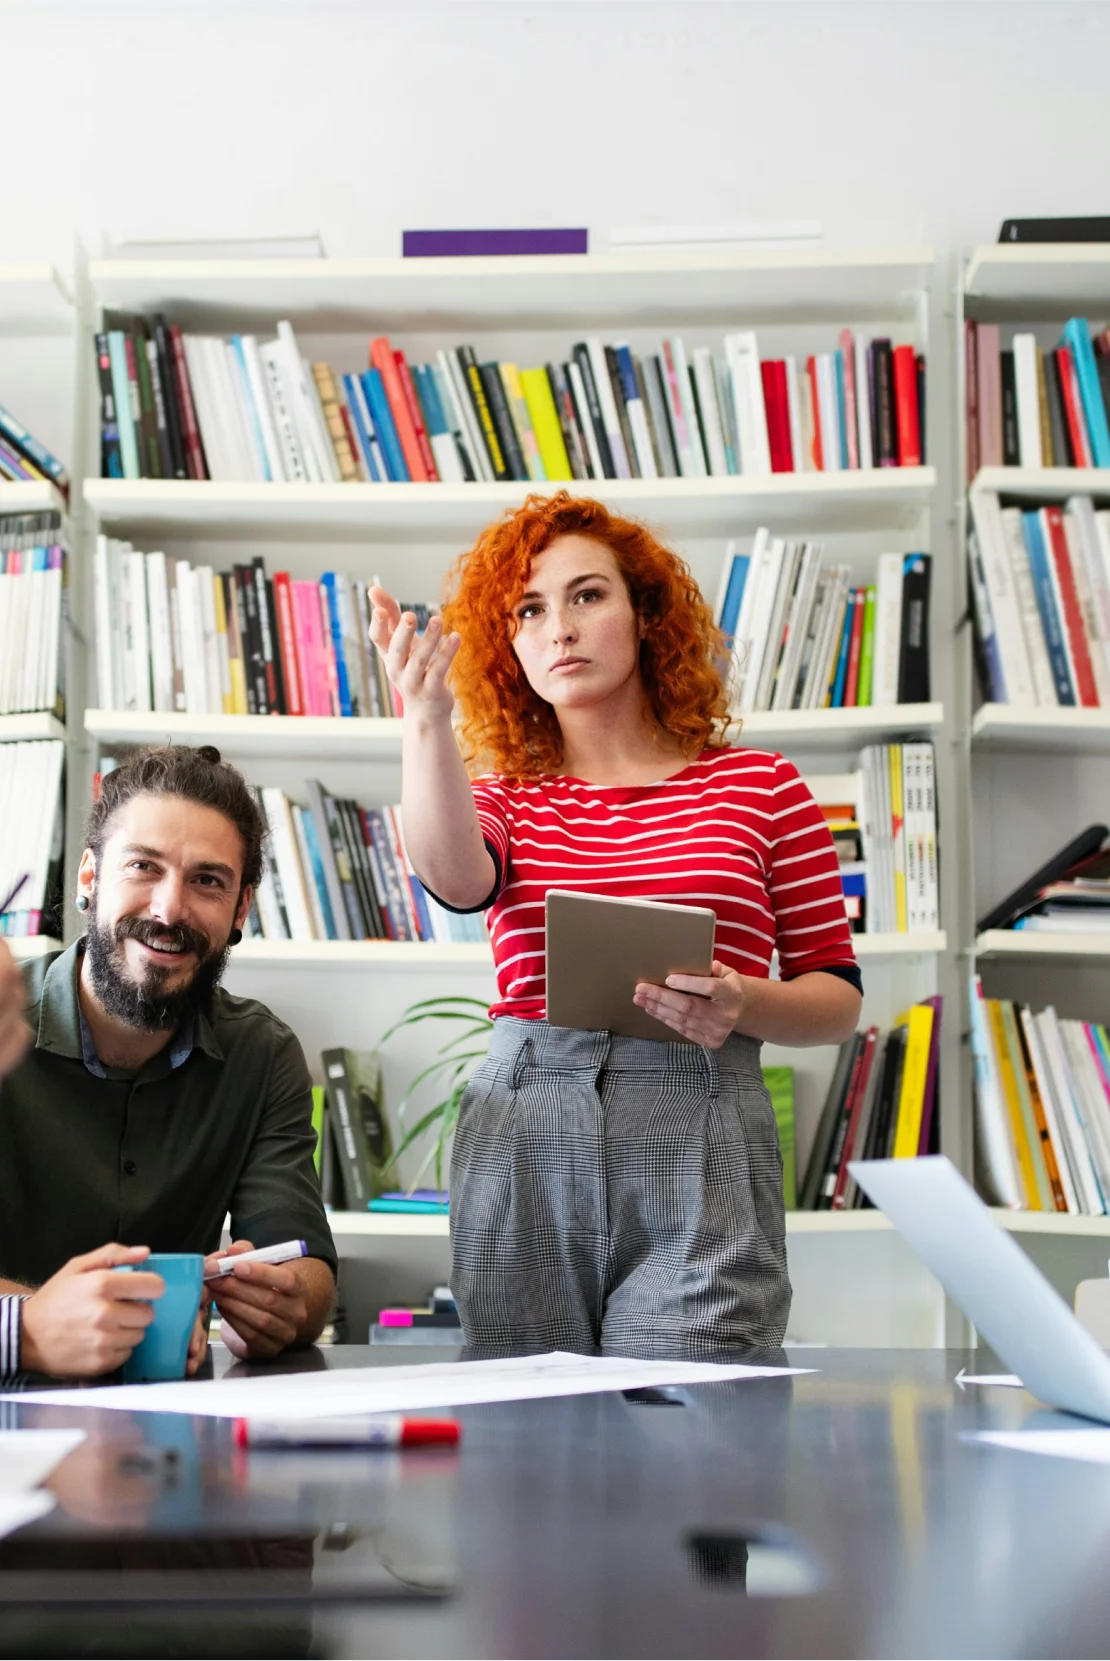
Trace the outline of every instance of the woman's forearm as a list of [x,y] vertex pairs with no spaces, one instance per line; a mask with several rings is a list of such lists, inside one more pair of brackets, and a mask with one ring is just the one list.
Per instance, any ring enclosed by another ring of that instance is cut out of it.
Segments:
[[418,877],[433,894],[450,905],[462,908],[479,906],[489,895],[497,878],[494,863],[484,842],[468,776],[448,716],[430,719],[420,712],[405,714],[402,725],[402,818],[408,853]]
[[838,976],[815,970],[788,982],[743,977],[744,999],[734,1030],[744,1035],[781,1046],[800,1047],[844,1042],[856,1030],[862,999],[856,988]]

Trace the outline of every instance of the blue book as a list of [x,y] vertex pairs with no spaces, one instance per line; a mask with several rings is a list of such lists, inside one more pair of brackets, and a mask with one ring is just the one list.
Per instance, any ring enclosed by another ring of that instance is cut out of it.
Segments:
[[978,595],[979,628],[991,702],[1008,703],[1005,678],[985,577],[982,568],[982,560],[976,539],[972,536],[969,540],[969,557],[971,562],[973,590]]
[[341,716],[351,717],[353,713],[350,695],[350,681],[346,663],[337,589],[337,579],[335,573],[325,573],[320,580],[328,599],[328,611],[333,648],[336,660],[338,688]]
[[268,483],[273,481],[258,414],[255,404],[240,336],[236,334],[231,336],[238,382],[238,390],[241,404],[246,413],[255,451],[263,471],[263,477]]
[[138,480],[141,476],[131,402],[124,332],[117,330],[108,332],[108,347],[124,478]]
[[399,1214],[448,1215],[448,1199],[436,1190],[417,1189],[411,1195],[401,1192],[387,1193],[369,1200],[370,1211]]
[[425,426],[429,436],[448,435],[449,431],[432,370],[429,365],[411,365],[411,371],[415,382],[418,398],[424,414]]
[[390,409],[380,370],[372,368],[363,372],[360,378],[375,431],[381,444],[390,480],[404,482],[409,481],[409,474]]
[[750,555],[738,554],[733,557],[720,618],[720,627],[731,643],[738,620],[739,612],[750,566]]
[[1022,526],[1038,608],[1052,671],[1058,702],[1062,705],[1073,706],[1077,703],[1049,568],[1049,556],[1038,511],[1028,510],[1022,513]]
[[426,941],[434,941],[435,937],[424,888],[418,877],[414,873],[406,872],[421,938]]
[[300,809],[301,823],[312,867],[312,872],[328,939],[334,940],[339,938],[331,905],[320,848],[312,813],[306,809]]
[[858,596],[861,591],[853,589],[849,593],[839,647],[830,705],[834,708],[842,708],[848,668],[851,638],[856,607],[859,602]]
[[843,353],[838,349],[834,354],[840,449],[840,465],[842,470],[846,470],[848,465],[846,393],[845,384]]
[[60,489],[67,490],[69,483],[65,468],[57,458],[7,410],[0,404],[0,436],[29,459],[34,466],[57,484]]
[[1094,464],[1098,467],[1110,467],[1110,431],[1088,325],[1083,318],[1071,318],[1065,325],[1063,338],[1072,351]]
[[375,441],[373,425],[360,380],[356,375],[347,374],[342,377],[344,388],[363,462],[372,482],[381,482],[384,475],[379,462],[381,458]]

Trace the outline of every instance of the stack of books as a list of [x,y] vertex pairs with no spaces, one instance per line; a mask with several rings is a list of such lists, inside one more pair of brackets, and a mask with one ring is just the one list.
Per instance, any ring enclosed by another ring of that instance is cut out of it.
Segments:
[[384,1105],[380,1061],[377,1052],[338,1048],[322,1052],[321,1065],[325,1083],[322,1090],[314,1092],[314,1124],[317,1134],[317,1162],[324,1204],[337,1209],[365,1210],[373,1197],[382,1193],[392,1174],[392,1136]]
[[62,463],[4,407],[0,404],[0,481],[19,482],[51,482],[67,500],[70,480]]
[[64,743],[49,740],[0,744],[0,901],[17,889],[11,908],[0,915],[0,936],[23,937],[45,934],[61,935],[61,881],[64,832]]
[[974,527],[968,541],[978,672],[983,694],[989,701],[1023,707],[1110,707],[1110,511],[1095,511],[1091,497],[1075,495],[1064,505],[1034,509],[1002,508],[996,493],[972,492],[970,498]]
[[257,793],[269,829],[271,855],[253,901],[244,935],[272,940],[374,940],[481,943],[487,939],[483,914],[461,915],[446,911],[423,887],[409,863],[404,846],[399,805],[365,809],[352,800],[332,796],[314,779],[307,782],[308,807],[293,803],[278,787],[264,787]]
[[830,1088],[819,1121],[800,1196],[799,1208],[811,1210],[863,1208],[870,1205],[848,1172],[849,1160],[914,1157],[939,1150],[938,1066],[942,1000],[938,995],[911,1006],[885,1035],[876,1026],[859,1033],[841,1047]]
[[930,741],[866,746],[861,752],[859,770],[853,773],[806,775],[806,780],[829,825],[839,857],[847,911],[852,931],[870,934],[932,932],[939,930],[939,905],[934,748]]
[[1056,348],[1042,350],[1033,332],[1015,332],[1010,347],[1002,350],[1000,325],[969,321],[965,325],[965,380],[968,483],[981,467],[1010,465],[1036,468],[1053,466],[1109,467],[1110,455],[1110,328],[1094,332],[1083,318],[1071,318]]
[[701,346],[687,356],[681,336],[662,339],[658,353],[636,356],[626,343],[604,344],[596,336],[573,344],[565,361],[522,369],[512,362],[480,362],[469,344],[440,350],[434,363],[411,365],[384,335],[369,342],[369,368],[346,374],[304,357],[290,322],[278,322],[276,338],[189,336],[161,317],[109,317],[95,340],[101,402],[102,470],[105,477],[328,482],[539,481],[744,475],[922,465],[924,458],[925,359],[911,347],[842,331],[837,350],[761,361],[753,331],[727,335],[720,356]]
[[852,585],[849,566],[828,564],[821,544],[777,537],[761,526],[748,553],[731,541],[726,551],[716,602],[715,618],[732,645],[731,699],[734,713],[927,702],[931,693],[929,628],[931,557],[922,553],[881,555],[874,584]]
[[45,710],[65,719],[65,647],[68,618],[67,561],[61,538],[61,516],[55,512],[0,517],[0,714]]
[[1060,1018],[1051,1006],[1036,1014],[1028,1006],[984,997],[978,976],[972,984],[972,1024],[980,1182],[990,1200],[1012,1208],[1092,1215],[1110,1214],[1110,1038],[1104,1025]]
[[[270,579],[261,556],[223,573],[157,552],[143,554],[124,542],[99,536],[94,555],[94,594],[97,630],[98,695],[103,709],[244,715],[394,716],[400,705],[369,635],[368,586],[341,573],[327,572],[317,581],[294,580],[283,570]],[[409,604],[422,630],[432,612],[429,605]]]
[[1110,829],[1104,824],[1090,825],[978,921],[978,932],[996,929],[1042,932],[1101,933],[1110,928]]

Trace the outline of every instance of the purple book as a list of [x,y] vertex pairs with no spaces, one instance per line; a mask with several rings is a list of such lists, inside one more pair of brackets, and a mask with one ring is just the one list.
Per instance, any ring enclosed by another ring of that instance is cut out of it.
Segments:
[[586,228],[556,229],[445,230],[403,231],[402,236],[402,253],[404,258],[510,255],[584,254],[588,252],[588,232]]
[[934,1014],[927,1067],[919,1142],[917,1152],[920,1157],[928,1153],[936,1095],[937,1074],[939,1055],[939,1043],[943,998],[938,995],[920,1001],[933,1007]]

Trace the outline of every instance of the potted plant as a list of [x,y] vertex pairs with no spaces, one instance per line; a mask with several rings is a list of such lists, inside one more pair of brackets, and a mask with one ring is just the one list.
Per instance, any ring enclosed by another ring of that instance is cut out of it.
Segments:
[[[402,1155],[433,1130],[435,1135],[408,1187],[413,1192],[434,1162],[435,1186],[442,1193],[444,1154],[454,1132],[463,1095],[477,1064],[484,1058],[493,1024],[483,1001],[465,996],[447,996],[423,1000],[411,1006],[384,1034],[378,1044],[383,1047],[393,1035],[427,1021],[450,1023],[457,1029],[436,1051],[436,1059],[420,1070],[409,1083],[397,1107],[398,1138],[392,1157],[394,1172]],[[410,1105],[419,1087],[431,1079],[443,1094],[411,1125],[406,1122]]]

